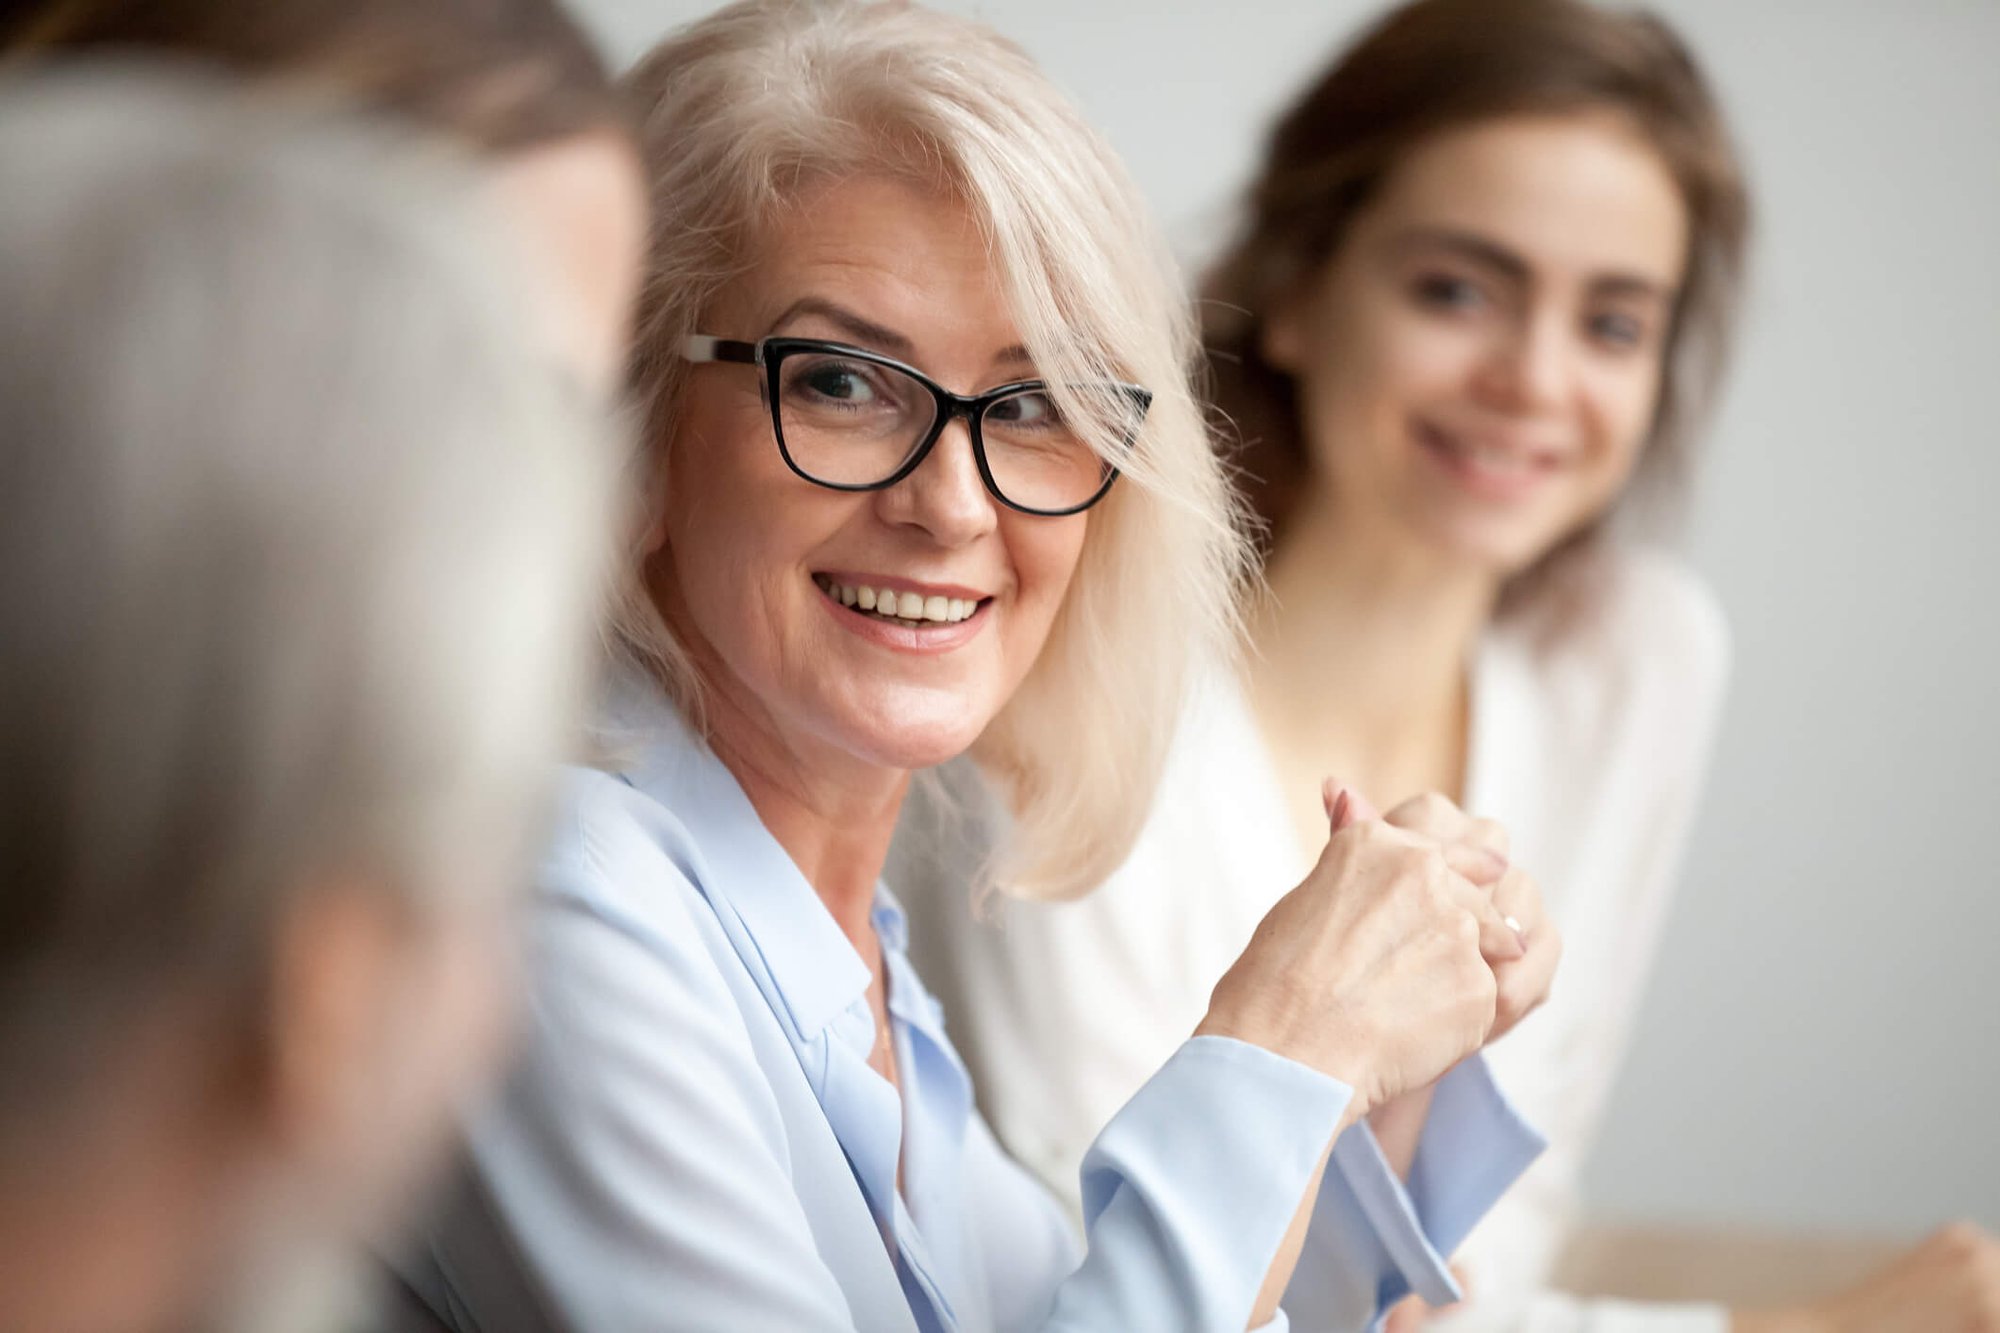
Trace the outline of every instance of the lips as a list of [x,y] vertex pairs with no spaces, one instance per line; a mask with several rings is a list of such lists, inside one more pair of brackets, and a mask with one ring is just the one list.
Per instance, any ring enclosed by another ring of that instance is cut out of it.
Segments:
[[1451,431],[1427,421],[1417,421],[1413,431],[1421,448],[1464,486],[1491,498],[1514,499],[1563,469],[1566,459],[1562,450],[1488,434]]

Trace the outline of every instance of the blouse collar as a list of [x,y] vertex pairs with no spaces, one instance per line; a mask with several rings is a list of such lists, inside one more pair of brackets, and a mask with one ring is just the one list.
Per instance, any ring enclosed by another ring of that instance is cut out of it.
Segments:
[[[867,994],[871,972],[795,863],[765,827],[736,778],[688,724],[657,682],[635,668],[616,674],[598,727],[599,740],[625,761],[617,771],[625,781],[675,814],[694,838],[704,867],[690,867],[692,878],[719,909],[726,908],[740,918],[768,974],[767,982],[796,1038],[808,1042],[822,1033]],[[875,921],[881,930],[885,904],[895,934],[903,933],[901,911],[878,890]]]

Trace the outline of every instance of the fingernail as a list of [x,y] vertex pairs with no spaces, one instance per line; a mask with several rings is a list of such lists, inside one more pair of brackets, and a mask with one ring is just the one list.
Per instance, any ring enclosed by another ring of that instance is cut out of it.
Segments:
[[1503,916],[1503,922],[1512,930],[1524,953],[1527,947],[1527,941],[1525,929],[1517,918],[1511,915]]
[[1330,825],[1333,830],[1338,831],[1343,827],[1347,820],[1351,804],[1348,792],[1343,788],[1335,799],[1329,815]]

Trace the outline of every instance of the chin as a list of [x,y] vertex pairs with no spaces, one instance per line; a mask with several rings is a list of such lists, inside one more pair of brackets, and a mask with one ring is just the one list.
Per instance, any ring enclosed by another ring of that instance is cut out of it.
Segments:
[[970,749],[990,719],[990,712],[975,707],[962,695],[925,691],[915,699],[907,692],[899,692],[891,699],[849,715],[844,749],[873,763],[904,770],[917,770],[949,762]]
[[1437,516],[1423,526],[1426,543],[1454,562],[1504,581],[1531,566],[1555,544],[1541,524],[1532,525],[1496,520],[1494,516]]

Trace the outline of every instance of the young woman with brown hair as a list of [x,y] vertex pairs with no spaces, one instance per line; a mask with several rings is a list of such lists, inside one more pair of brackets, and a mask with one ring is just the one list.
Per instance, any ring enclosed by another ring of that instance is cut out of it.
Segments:
[[[1550,1150],[1470,1237],[1461,1255],[1472,1293],[1449,1327],[1603,1333],[1944,1328],[1995,1297],[1993,1242],[1967,1229],[1942,1235],[1869,1285],[1812,1307],[1773,1313],[1580,1301],[1547,1286],[1660,932],[1724,692],[1728,639],[1718,604],[1688,568],[1643,540],[1680,501],[1730,338],[1752,209],[1718,101],[1685,43],[1659,18],[1567,0],[1418,0],[1384,15],[1334,60],[1275,126],[1238,235],[1201,292],[1214,395],[1263,529],[1268,596],[1252,616],[1254,650],[1240,670],[1222,667],[1189,713],[1154,819],[1130,862],[1086,901],[1058,910],[1006,901],[997,930],[940,893],[917,919],[917,954],[944,996],[1002,1139],[1057,1187],[1072,1189],[1081,1146],[1195,1018],[1227,960],[1317,845],[1320,774],[1335,772],[1385,806],[1433,790],[1507,826],[1516,857],[1535,868],[1568,947],[1552,1000],[1488,1056],[1511,1100],[1550,1138]],[[1371,1122],[1420,1206],[1451,1153],[1450,1075],[1428,1109],[1416,1097]],[[1296,1283],[1287,1307],[1309,1316],[1313,1298]]]

